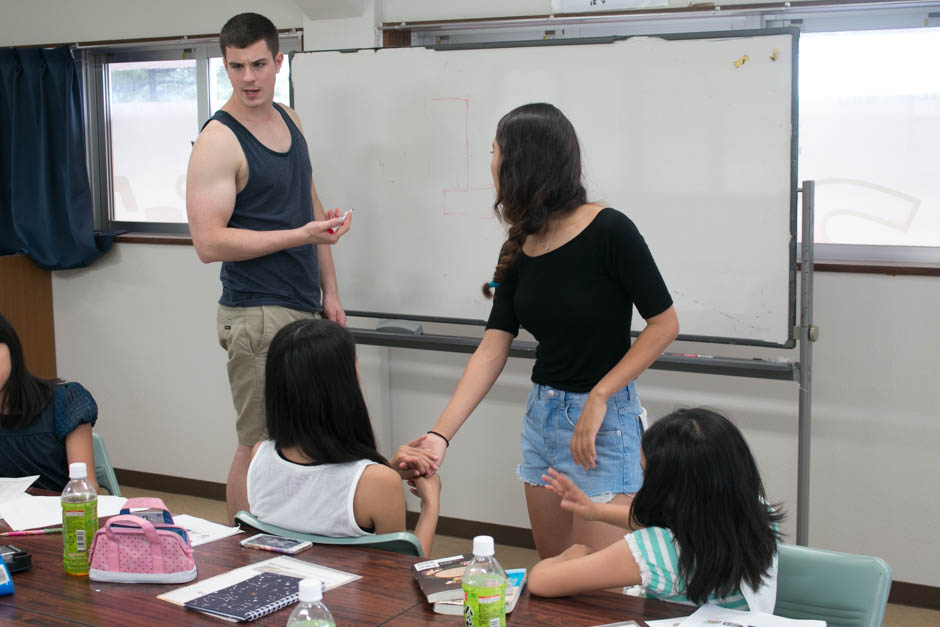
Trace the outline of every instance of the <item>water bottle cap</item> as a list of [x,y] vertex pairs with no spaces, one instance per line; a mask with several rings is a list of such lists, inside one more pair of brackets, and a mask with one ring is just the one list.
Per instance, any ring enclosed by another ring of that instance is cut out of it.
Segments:
[[74,462],[69,465],[69,479],[79,479],[87,477],[87,473],[86,464],[83,462]]
[[307,578],[300,581],[299,586],[299,598],[300,602],[319,602],[322,598],[323,585],[321,580],[314,578]]
[[485,557],[494,555],[494,539],[490,536],[484,535],[474,537],[473,544],[473,552],[474,556],[480,556]]

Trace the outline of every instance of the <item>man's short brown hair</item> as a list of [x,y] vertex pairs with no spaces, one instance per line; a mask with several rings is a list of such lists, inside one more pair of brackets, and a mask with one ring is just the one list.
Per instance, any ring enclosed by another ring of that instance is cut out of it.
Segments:
[[264,40],[273,57],[277,55],[279,48],[279,40],[277,28],[268,18],[256,13],[243,13],[230,18],[223,27],[220,34],[220,47],[224,58],[227,47],[245,48],[260,40]]

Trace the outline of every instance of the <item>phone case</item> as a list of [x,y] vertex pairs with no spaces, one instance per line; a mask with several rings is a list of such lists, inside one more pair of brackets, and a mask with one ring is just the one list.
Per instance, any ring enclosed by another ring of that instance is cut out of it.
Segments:
[[312,546],[311,541],[304,541],[270,534],[260,533],[245,539],[240,542],[241,546],[288,554],[296,554]]

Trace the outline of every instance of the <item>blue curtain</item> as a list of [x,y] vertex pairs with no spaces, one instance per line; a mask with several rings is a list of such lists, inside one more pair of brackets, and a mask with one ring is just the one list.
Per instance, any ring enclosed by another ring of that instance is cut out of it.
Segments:
[[0,49],[0,255],[24,253],[43,269],[61,269],[87,266],[107,251],[113,243],[113,236],[94,234],[93,211],[86,167],[79,72],[67,46],[53,49]]

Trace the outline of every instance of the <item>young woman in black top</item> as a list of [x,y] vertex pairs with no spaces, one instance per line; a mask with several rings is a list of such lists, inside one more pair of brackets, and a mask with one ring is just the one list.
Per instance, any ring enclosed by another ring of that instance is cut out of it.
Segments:
[[[602,522],[580,520],[561,508],[559,498],[546,488],[541,476],[550,466],[566,474],[595,501],[627,504],[642,482],[640,463],[641,409],[634,382],[678,335],[678,322],[668,290],[643,239],[632,222],[623,213],[585,200],[578,140],[572,125],[558,109],[548,104],[529,104],[510,111],[499,123],[493,144],[492,173],[497,193],[494,211],[509,226],[492,281],[483,287],[485,295],[496,294],[484,337],[469,362],[452,398],[422,444],[441,460],[450,440],[493,385],[508,358],[511,343],[521,324],[539,341],[522,435],[523,461],[519,468],[536,545],[541,558],[554,556],[575,542],[598,550],[622,536],[622,530]],[[630,345],[631,315],[634,304],[648,324]]]

